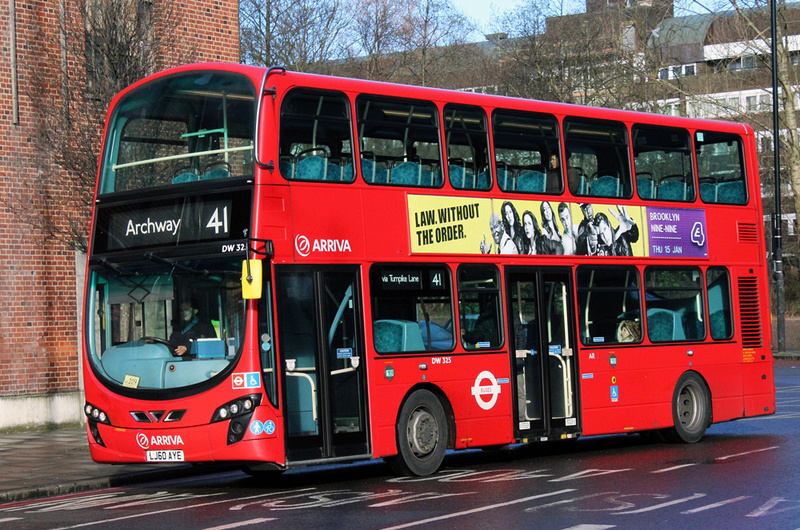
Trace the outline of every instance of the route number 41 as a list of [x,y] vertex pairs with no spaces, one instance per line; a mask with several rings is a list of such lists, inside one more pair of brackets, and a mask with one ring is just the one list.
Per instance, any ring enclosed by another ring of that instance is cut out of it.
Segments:
[[215,210],[208,222],[205,228],[214,229],[215,234],[219,234],[221,228],[223,233],[228,233],[228,208],[226,205],[222,210],[222,218],[220,221],[220,209],[215,207]]

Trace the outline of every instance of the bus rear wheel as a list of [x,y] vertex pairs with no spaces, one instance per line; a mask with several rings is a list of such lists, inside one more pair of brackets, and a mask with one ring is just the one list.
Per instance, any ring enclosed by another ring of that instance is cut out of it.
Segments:
[[396,425],[399,455],[391,462],[396,472],[421,476],[431,475],[437,471],[443,462],[448,438],[448,425],[446,415],[442,404],[434,394],[427,390],[417,390],[408,397],[401,408]]
[[672,403],[674,426],[664,432],[666,440],[673,442],[694,443],[701,440],[711,422],[711,399],[709,390],[705,383],[696,373],[686,372],[679,378],[674,391]]

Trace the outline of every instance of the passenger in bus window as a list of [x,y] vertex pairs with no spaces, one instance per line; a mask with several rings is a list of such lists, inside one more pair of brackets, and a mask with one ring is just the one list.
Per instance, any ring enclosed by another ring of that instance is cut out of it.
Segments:
[[[496,213],[492,213],[490,219],[490,228],[496,247],[496,253],[503,254],[519,254],[518,249],[512,239],[505,231],[503,227],[503,223],[500,215]],[[493,245],[487,242],[485,233],[480,245],[480,250],[484,255],[492,252]]]
[[541,232],[536,219],[530,210],[526,210],[523,214],[522,219],[525,236],[523,240],[523,247],[519,250],[521,254],[534,255],[538,254],[541,236]]
[[546,184],[545,193],[559,193],[561,190],[561,185],[562,177],[560,167],[559,155],[554,153],[550,155],[549,164],[546,174]]
[[622,343],[629,342],[640,342],[641,338],[641,329],[639,323],[632,320],[621,320],[617,328],[616,335],[617,341]]
[[523,244],[524,236],[518,213],[516,209],[510,201],[505,201],[502,206],[502,217],[504,229],[516,246],[517,252],[515,253],[523,253]]
[[572,255],[576,254],[577,248],[577,227],[572,222],[571,212],[568,205],[565,202],[561,202],[558,207],[558,214],[562,224],[563,228],[561,239],[562,246],[564,255]]
[[210,322],[199,318],[198,314],[197,304],[190,301],[185,301],[180,304],[180,323],[169,337],[169,341],[176,346],[174,353],[179,356],[183,356],[190,351],[192,341],[201,338],[217,338],[215,329]]

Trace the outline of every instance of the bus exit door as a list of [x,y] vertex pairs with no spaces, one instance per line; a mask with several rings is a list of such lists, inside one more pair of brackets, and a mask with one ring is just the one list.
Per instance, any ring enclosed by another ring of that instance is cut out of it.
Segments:
[[363,352],[358,269],[326,268],[276,268],[278,333],[283,385],[282,395],[286,437],[287,461],[311,463],[369,455],[366,404],[366,382]]
[[577,372],[577,351],[575,345],[573,291],[570,269],[553,268],[509,268],[506,272],[509,324],[510,352],[516,399],[514,404],[515,418],[515,436],[519,439],[555,438],[579,433],[580,427],[576,376]]

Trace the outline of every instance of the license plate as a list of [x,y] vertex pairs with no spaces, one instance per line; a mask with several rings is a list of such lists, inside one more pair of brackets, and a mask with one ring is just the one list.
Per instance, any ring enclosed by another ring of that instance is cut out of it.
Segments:
[[146,453],[146,460],[149,462],[180,462],[184,461],[184,454],[183,450],[148,450]]

